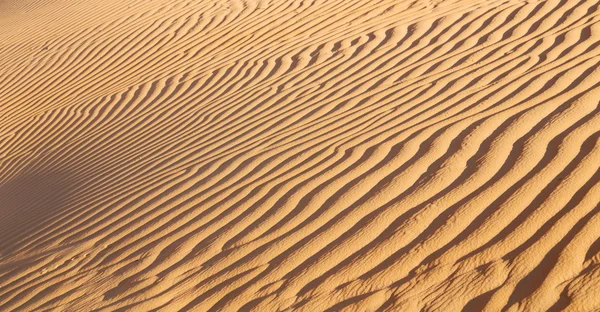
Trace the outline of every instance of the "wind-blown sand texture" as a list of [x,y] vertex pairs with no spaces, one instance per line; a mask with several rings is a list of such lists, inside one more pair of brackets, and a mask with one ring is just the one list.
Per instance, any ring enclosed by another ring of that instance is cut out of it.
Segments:
[[598,1],[554,0],[260,0],[4,0],[0,4],[0,311],[163,311],[182,310],[209,311],[499,311],[600,310],[600,15]]

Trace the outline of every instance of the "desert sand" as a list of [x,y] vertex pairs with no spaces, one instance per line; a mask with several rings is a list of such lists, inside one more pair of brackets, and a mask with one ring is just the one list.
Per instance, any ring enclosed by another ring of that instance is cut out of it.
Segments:
[[600,310],[600,6],[599,1],[553,0],[5,0],[0,1],[0,311],[593,311]]

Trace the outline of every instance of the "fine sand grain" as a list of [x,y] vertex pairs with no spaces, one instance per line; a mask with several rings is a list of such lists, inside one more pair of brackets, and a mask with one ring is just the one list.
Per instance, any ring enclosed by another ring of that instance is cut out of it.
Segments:
[[30,0],[0,0],[0,311],[358,311],[599,311],[600,296],[600,1],[586,0]]

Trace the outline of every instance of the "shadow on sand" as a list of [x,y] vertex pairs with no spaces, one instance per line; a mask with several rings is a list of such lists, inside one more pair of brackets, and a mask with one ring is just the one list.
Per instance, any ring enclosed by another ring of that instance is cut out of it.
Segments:
[[75,176],[68,172],[39,172],[20,175],[0,185],[0,238],[0,254],[11,252],[24,237],[36,232],[57,218],[67,205],[71,194],[76,187]]

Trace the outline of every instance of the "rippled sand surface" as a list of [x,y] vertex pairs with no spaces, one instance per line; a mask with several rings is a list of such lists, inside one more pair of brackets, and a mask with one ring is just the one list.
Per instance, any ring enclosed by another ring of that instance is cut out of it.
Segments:
[[5,311],[537,311],[596,311],[600,309],[600,6],[599,1],[549,0],[5,0],[0,1],[0,310]]

